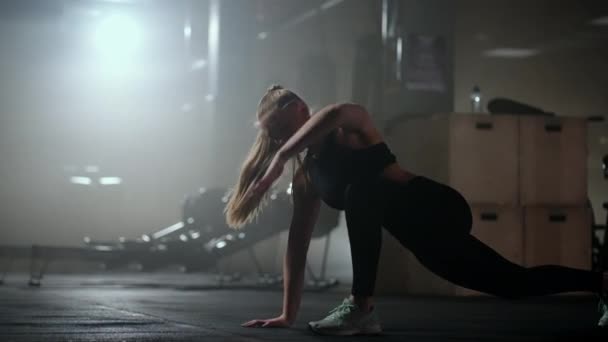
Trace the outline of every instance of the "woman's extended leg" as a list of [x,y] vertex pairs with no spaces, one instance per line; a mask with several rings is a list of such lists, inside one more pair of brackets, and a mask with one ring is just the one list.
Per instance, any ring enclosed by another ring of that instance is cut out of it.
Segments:
[[509,261],[471,234],[472,220],[470,207],[462,195],[450,187],[421,176],[405,186],[394,186],[394,190],[386,191],[390,196],[390,205],[385,228],[405,246],[410,249],[422,264],[434,273],[449,281],[461,286],[502,297],[515,298],[552,294],[561,292],[580,291],[600,292],[602,287],[602,273],[553,265],[547,265],[527,268]]
[[525,268],[506,259],[472,235],[463,235],[410,245],[412,251],[423,265],[433,272],[445,279],[458,285],[475,290],[506,298],[517,298],[552,294],[575,291],[585,291],[600,293],[602,289],[603,275],[598,272],[589,271],[554,265],[547,265]]

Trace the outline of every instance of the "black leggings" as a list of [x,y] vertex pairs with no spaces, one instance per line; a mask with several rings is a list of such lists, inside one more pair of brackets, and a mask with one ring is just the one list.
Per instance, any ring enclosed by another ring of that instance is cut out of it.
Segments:
[[504,298],[517,298],[575,291],[601,292],[602,273],[553,265],[549,265],[526,268],[509,261],[470,234],[472,223],[471,209],[465,200],[455,189],[422,176],[418,176],[403,184],[379,178],[370,181],[351,184],[346,192],[345,211],[352,256],[353,274],[352,294],[358,296],[373,296],[382,237],[382,226],[415,255],[420,263],[439,276],[457,285]]

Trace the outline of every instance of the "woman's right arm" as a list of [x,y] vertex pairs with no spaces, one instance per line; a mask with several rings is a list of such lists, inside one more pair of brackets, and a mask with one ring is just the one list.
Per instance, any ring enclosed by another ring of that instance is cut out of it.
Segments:
[[294,177],[292,185],[293,193],[294,209],[291,221],[286,252],[284,257],[283,270],[284,285],[283,308],[283,315],[287,321],[291,324],[295,321],[300,304],[305,275],[306,258],[312,234],[318,215],[320,207],[320,199],[314,190],[311,184],[306,184],[303,170],[301,167]]

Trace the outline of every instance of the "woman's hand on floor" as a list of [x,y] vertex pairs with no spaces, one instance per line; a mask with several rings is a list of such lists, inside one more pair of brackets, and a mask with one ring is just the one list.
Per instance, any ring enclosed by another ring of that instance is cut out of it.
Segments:
[[282,315],[274,318],[267,319],[251,320],[240,325],[246,327],[290,327],[291,323]]

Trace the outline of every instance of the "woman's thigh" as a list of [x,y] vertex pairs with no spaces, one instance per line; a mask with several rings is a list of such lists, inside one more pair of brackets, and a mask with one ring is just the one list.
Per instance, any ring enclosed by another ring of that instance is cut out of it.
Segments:
[[428,242],[440,239],[450,239],[450,237],[468,235],[472,227],[472,219],[471,210],[465,198],[456,190],[448,186],[424,177],[417,177],[404,184],[396,184],[384,191],[388,200],[385,206],[384,227],[405,245],[409,244],[410,240]]

